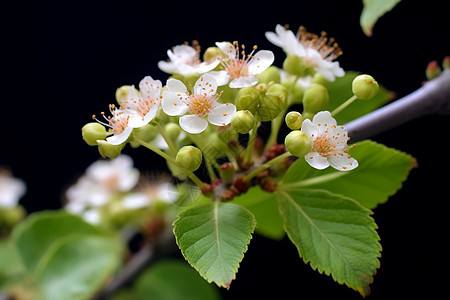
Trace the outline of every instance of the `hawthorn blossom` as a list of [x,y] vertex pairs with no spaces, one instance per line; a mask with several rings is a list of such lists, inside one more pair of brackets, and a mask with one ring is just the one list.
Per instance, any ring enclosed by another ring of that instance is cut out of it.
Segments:
[[161,81],[155,80],[150,76],[146,76],[139,82],[139,95],[134,86],[134,85],[130,87],[126,98],[119,103],[130,113],[130,118],[128,122],[128,126],[134,128],[142,127],[147,124],[156,116],[162,96],[161,94],[162,86]]
[[174,47],[173,50],[168,49],[167,54],[169,58],[169,61],[159,61],[158,66],[161,70],[167,73],[174,74],[180,74],[185,76],[195,74],[200,74],[208,72],[214,69],[221,61],[214,59],[207,62],[202,62],[199,57],[200,57],[200,49],[197,43],[194,43],[195,48],[188,45],[179,45]]
[[7,170],[0,169],[0,209],[4,208],[8,209],[14,207],[18,204],[20,198],[25,194],[26,190],[26,186],[23,180],[13,177],[9,171]]
[[208,127],[208,122],[214,125],[220,126],[224,126],[229,124],[233,115],[236,111],[236,106],[230,103],[223,104],[216,101],[221,95],[216,93],[217,89],[217,83],[214,77],[208,74],[203,74],[196,82],[193,88],[193,93],[191,94],[183,83],[176,79],[169,79],[166,85],[168,90],[163,93],[162,108],[165,113],[170,116],[180,116],[179,123],[182,129],[189,133],[195,134],[203,132]]
[[114,104],[110,104],[109,109],[112,116],[106,117],[103,111],[101,114],[104,118],[106,122],[101,121],[97,119],[95,115],[93,115],[93,119],[105,126],[110,128],[110,134],[113,134],[105,139],[106,141],[112,145],[119,145],[123,143],[127,140],[131,133],[133,129],[129,123],[131,114],[122,108],[117,108]]
[[239,46],[237,42],[232,43],[228,42],[216,42],[216,46],[225,54],[225,57],[219,57],[222,66],[225,70],[217,71],[213,71],[209,73],[216,78],[218,86],[229,84],[229,88],[241,88],[255,85],[258,81],[255,75],[259,74],[268,68],[274,61],[274,55],[272,51],[264,50],[260,50],[254,56],[253,54],[256,50],[256,46],[254,46],[252,52],[246,56],[244,51],[245,46],[241,44],[242,52],[241,51],[242,58],[239,57]]
[[312,122],[308,119],[305,120],[302,125],[301,130],[311,138],[312,142],[312,151],[305,155],[305,160],[313,167],[320,170],[326,168],[331,165],[334,168],[341,171],[346,171],[354,169],[358,166],[358,162],[349,155],[349,146],[346,144],[349,139],[348,135],[343,126],[337,126],[336,121],[328,111],[321,111],[314,116]]
[[326,37],[326,33],[322,32],[320,36],[307,32],[303,26],[300,27],[296,35],[291,31],[278,24],[275,29],[275,32],[266,32],[265,34],[267,39],[273,44],[282,48],[287,54],[296,55],[303,58],[313,66],[315,71],[329,81],[334,81],[336,77],[341,77],[345,74],[344,70],[340,67],[338,62],[334,60],[343,53],[342,52],[337,43],[335,43],[333,38]]

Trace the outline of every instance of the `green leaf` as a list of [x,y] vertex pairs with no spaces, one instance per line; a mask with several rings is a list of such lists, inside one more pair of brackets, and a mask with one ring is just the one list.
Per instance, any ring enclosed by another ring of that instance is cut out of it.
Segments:
[[[381,86],[380,86],[378,94],[370,100],[364,100],[358,99],[338,114],[335,117],[339,124],[344,124],[355,119],[367,114],[368,113],[375,110],[388,102],[394,98],[394,93]],[[327,87],[329,94],[329,102],[326,108],[327,111],[332,111],[349,98],[353,96],[352,85],[353,80],[362,73],[351,71],[347,71],[344,76],[338,78],[333,82],[328,83]]]
[[200,274],[204,278],[209,282],[214,282],[221,287],[229,287],[237,272],[239,265],[246,251],[256,224],[254,216],[246,209],[239,205],[231,203],[210,202],[208,203],[201,203],[188,208],[179,213],[178,218],[174,223],[174,232],[178,246],[186,259]]
[[10,240],[0,239],[0,290],[1,290],[9,285],[19,279],[20,275],[25,271],[18,254],[14,246]]
[[322,190],[310,190],[291,187],[277,190],[279,207],[284,223],[285,229],[290,239],[296,246],[300,255],[306,263],[310,263],[312,268],[331,276],[340,284],[345,284],[365,296],[369,293],[369,286],[378,267],[381,248],[378,235],[375,230],[376,225],[370,216],[371,211],[361,206],[351,199]]
[[318,170],[309,166],[303,158],[298,159],[289,169],[282,180],[284,185],[302,188],[318,188],[327,190],[334,193],[344,195],[355,200],[367,208],[373,209],[379,204],[385,203],[391,195],[401,188],[409,173],[415,164],[415,159],[408,154],[385,146],[372,141],[367,140],[356,144],[356,146],[350,148],[350,154],[359,162],[359,166],[354,170],[346,172],[338,171],[330,167],[324,170]]
[[360,24],[364,32],[368,36],[372,36],[372,31],[374,26],[378,19],[386,13],[393,9],[395,5],[399,3],[402,0],[363,0],[363,5],[364,5],[360,19]]
[[44,211],[32,215],[15,227],[12,234],[13,240],[24,264],[30,271],[34,271],[44,254],[55,241],[71,234],[85,234],[103,236],[105,233],[99,229],[85,222],[80,218],[62,211]]
[[278,240],[285,236],[285,232],[283,226],[281,217],[278,210],[278,206],[276,200],[276,194],[263,191],[259,186],[254,186],[247,191],[246,193],[234,198],[232,202],[243,206],[249,210],[255,217],[257,223],[256,228],[256,232],[261,235],[270,238]]
[[144,272],[137,280],[133,289],[133,295],[138,299],[180,300],[216,300],[220,299],[218,291],[216,287],[209,284],[200,277],[198,273],[183,261],[170,259],[166,259],[156,263]]
[[117,267],[120,260],[121,252],[121,245],[115,240],[108,237],[81,235],[78,236],[72,235],[67,238],[60,239],[49,249],[45,265],[41,266],[39,273],[35,276],[45,300],[83,300],[91,298],[94,293],[99,290]]

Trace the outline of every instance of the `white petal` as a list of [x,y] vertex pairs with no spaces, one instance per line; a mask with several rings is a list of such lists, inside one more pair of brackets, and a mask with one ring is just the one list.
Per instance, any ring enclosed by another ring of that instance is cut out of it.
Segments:
[[207,73],[210,75],[214,77],[218,86],[222,86],[228,84],[230,78],[227,72],[227,71],[222,70],[224,71],[214,71]]
[[167,73],[172,74],[177,72],[177,68],[176,68],[174,63],[165,61],[159,61],[158,64],[158,68],[163,71]]
[[195,134],[203,132],[207,127],[208,123],[205,119],[201,118],[196,115],[184,115],[179,119],[179,123],[182,129],[189,133]]
[[347,153],[343,153],[342,155],[330,156],[329,155],[328,160],[331,166],[336,169],[342,171],[347,171],[355,169],[358,165],[358,163],[354,158],[350,157]]
[[187,90],[186,85],[185,87],[184,83],[179,80],[171,78],[172,79],[168,79],[166,84],[168,91],[178,93],[185,93]]
[[318,112],[313,118],[313,121],[314,125],[318,125],[320,129],[320,125],[321,126],[325,126],[329,127],[333,125],[335,126],[337,125],[336,120],[332,117],[330,112],[328,111],[320,111],[322,112]]
[[106,141],[112,145],[119,145],[123,143],[127,140],[131,133],[133,129],[132,127],[126,127],[122,133],[118,135],[116,135],[110,136],[106,138]]
[[232,80],[229,85],[230,88],[240,88],[249,87],[254,85],[258,83],[258,79],[254,76],[243,76]]
[[312,140],[315,140],[318,136],[319,131],[318,130],[317,126],[312,123],[311,120],[307,119],[305,119],[302,124],[301,131],[308,135]]
[[248,64],[250,74],[255,75],[260,73],[267,69],[274,61],[274,55],[272,51],[264,50],[262,50],[257,52]]
[[225,54],[230,58],[234,59],[236,56],[236,49],[232,43],[228,42],[216,42],[216,46]]
[[119,179],[117,183],[118,185],[118,190],[123,191],[128,191],[135,187],[138,182],[140,175],[140,173],[138,169],[132,168],[133,169],[124,170],[123,169],[121,173],[119,173]]
[[313,151],[305,155],[305,158],[306,162],[314,168],[321,170],[327,168],[330,164],[327,159],[319,154],[318,152]]
[[191,59],[189,58],[197,57],[198,55],[197,51],[192,47],[188,45],[183,45],[178,45],[174,47],[173,51],[173,55],[174,55],[178,57],[186,58]]
[[215,94],[217,89],[217,84],[216,80],[214,76],[207,74],[203,74],[196,82],[194,88],[194,93],[198,95],[211,96]]
[[82,218],[87,222],[94,225],[99,224],[101,220],[101,217],[99,211],[96,209],[89,209],[83,213]]
[[179,66],[179,73],[183,75],[202,74],[210,71],[217,67],[220,63],[220,61],[218,60],[214,60],[210,62],[204,62],[193,65],[189,64],[183,64]]
[[170,183],[163,183],[159,185],[158,190],[158,197],[162,200],[169,203],[173,203],[179,196],[179,194],[175,187]]
[[231,121],[232,116],[233,116],[236,111],[236,108],[234,104],[228,103],[226,104],[222,104],[213,109],[209,115],[208,116],[208,120],[211,124],[219,126],[223,126],[228,125]]
[[188,110],[189,109],[187,105],[186,99],[186,95],[183,93],[178,93],[166,91],[163,94],[163,98],[161,102],[161,106],[163,110],[167,115],[172,116],[177,116],[184,115]]
[[135,209],[143,208],[148,206],[150,202],[148,197],[145,195],[140,193],[136,193],[127,196],[123,198],[122,203],[123,207],[130,210]]
[[140,81],[139,86],[140,91],[142,99],[155,99],[159,97],[161,93],[162,85],[161,81],[159,80],[155,80],[150,76],[146,76]]

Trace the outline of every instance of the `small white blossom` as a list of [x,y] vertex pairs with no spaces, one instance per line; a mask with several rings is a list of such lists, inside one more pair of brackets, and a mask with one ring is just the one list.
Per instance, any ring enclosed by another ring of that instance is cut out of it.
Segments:
[[11,208],[17,205],[21,197],[25,194],[26,190],[26,186],[23,180],[11,176],[9,171],[0,169],[0,208]]
[[156,116],[162,96],[161,94],[162,86],[161,81],[155,80],[150,76],[146,76],[139,82],[139,95],[134,86],[131,86],[125,99],[119,103],[126,109],[130,116],[128,123],[128,127],[136,128],[141,127],[147,124]]
[[253,54],[256,49],[256,45],[250,54],[246,56],[244,50],[244,45],[241,45],[242,49],[242,58],[239,57],[239,46],[237,42],[232,43],[228,42],[216,42],[217,47],[227,56],[223,57],[219,57],[222,66],[225,70],[217,71],[213,71],[209,73],[216,78],[218,86],[229,84],[229,88],[241,88],[255,85],[258,81],[255,75],[259,74],[268,68],[274,61],[274,55],[271,51],[265,50],[258,51],[254,56]]
[[170,62],[162,61],[158,61],[158,67],[163,71],[167,73],[174,74],[189,75],[196,74],[200,74],[208,72],[214,69],[220,62],[217,59],[206,62],[202,62],[199,57],[199,48],[197,44],[195,48],[188,45],[178,45],[173,48],[173,50],[168,50],[167,52]]
[[334,168],[341,171],[346,171],[354,169],[358,166],[358,162],[348,154],[349,148],[347,144],[349,139],[347,131],[345,131],[343,126],[337,126],[336,121],[328,111],[321,111],[315,115],[312,122],[308,118],[303,122],[301,130],[311,138],[312,142],[312,151],[305,155],[305,160],[313,167],[317,169],[324,169],[331,165]]
[[[229,124],[233,115],[236,111],[236,107],[230,103],[222,104],[216,101],[221,95],[216,93],[217,89],[217,84],[215,78],[208,74],[204,74],[198,79],[193,88],[193,93],[191,94],[183,83],[176,79],[169,79],[166,85],[168,90],[163,93],[162,108],[165,113],[170,116],[180,116],[179,123],[182,129],[189,133],[197,134],[202,132],[208,127],[208,122],[214,125],[220,126],[224,126]],[[207,117],[208,121],[204,118]]]
[[326,33],[322,32],[321,36],[307,32],[304,27],[301,27],[296,35],[291,31],[278,24],[275,29],[275,32],[266,32],[266,38],[275,45],[280,47],[288,54],[296,55],[303,58],[307,61],[314,67],[315,71],[329,81],[334,81],[336,77],[341,77],[345,74],[344,70],[340,67],[338,62],[334,60],[343,53],[335,42],[333,38],[326,37]]
[[116,105],[112,104],[108,107],[112,116],[106,117],[103,112],[101,113],[104,118],[107,122],[103,122],[97,119],[94,114],[93,119],[105,126],[110,128],[110,132],[111,136],[107,137],[106,141],[112,145],[119,145],[123,143],[127,140],[131,133],[134,128],[129,125],[131,114],[124,109],[115,107]]

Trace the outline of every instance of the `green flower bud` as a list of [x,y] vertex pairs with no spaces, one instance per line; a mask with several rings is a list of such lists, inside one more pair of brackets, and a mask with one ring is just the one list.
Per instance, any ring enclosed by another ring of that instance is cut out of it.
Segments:
[[112,145],[106,141],[104,140],[97,140],[99,153],[100,153],[103,158],[108,158],[112,159],[118,157],[121,153],[121,152],[125,145],[125,143],[118,145]]
[[313,65],[307,61],[302,57],[300,57],[296,55],[291,54],[289,55],[288,55],[283,63],[283,69],[287,71],[288,73],[302,77],[310,76],[314,75],[315,71]]
[[127,97],[129,90],[132,87],[129,85],[125,85],[116,89],[115,97],[118,104],[122,104],[120,103]]
[[294,104],[299,104],[301,103],[303,98],[304,90],[300,85],[296,84],[295,79],[297,79],[293,76],[290,76],[293,78],[289,78],[289,79],[282,82],[282,85],[289,91],[288,96],[287,102],[288,102],[287,106],[290,106]]
[[302,114],[303,120],[307,119],[312,120],[315,114],[310,112],[306,112],[304,110]]
[[317,73],[313,76],[313,81],[311,82],[320,84],[322,85],[325,86],[330,82],[328,80],[324,78],[321,74]]
[[300,129],[303,121],[303,117],[302,116],[299,112],[295,111],[292,111],[288,113],[285,118],[286,125],[292,130],[296,130]]
[[450,56],[445,56],[447,57],[444,57],[442,65],[444,69],[445,70],[446,70],[450,69]]
[[441,70],[436,60],[432,61],[427,65],[426,71],[426,74],[427,80],[431,80],[439,76],[441,72]]
[[275,66],[271,66],[261,73],[255,76],[257,77],[259,82],[262,83],[267,83],[265,84],[272,82],[276,83],[280,83],[281,80],[280,75],[279,69]]
[[12,229],[14,226],[25,218],[26,213],[24,209],[21,205],[17,205],[12,207],[6,208],[1,208],[0,206],[0,229],[1,227],[5,227],[8,229]]
[[217,47],[208,47],[204,53],[203,57],[203,61],[205,61],[205,62],[216,58],[218,56],[223,56],[223,52]]
[[238,132],[242,134],[246,134],[247,133],[252,129],[253,129],[256,123],[256,119],[250,111],[246,110],[240,110],[235,113],[232,118],[230,123],[233,128],[234,129]]
[[261,94],[255,87],[248,87],[240,89],[236,97],[236,109],[239,110],[247,110],[255,114],[259,103],[259,99]]
[[305,91],[303,97],[303,103],[304,111],[310,112],[314,114],[324,109],[328,103],[329,97],[328,91],[326,87],[320,84],[316,83],[311,83]]
[[286,136],[285,141],[285,145],[287,150],[293,155],[299,157],[303,157],[311,151],[312,147],[312,142],[309,136],[307,135],[303,132],[299,130],[296,130],[291,132]]
[[202,155],[201,151],[197,148],[193,146],[183,146],[178,152],[176,156],[176,162],[181,166],[192,172],[196,170],[200,167],[202,160]]
[[98,145],[97,140],[104,140],[107,136],[108,135],[105,127],[102,125],[96,122],[92,122],[87,124],[82,127],[82,137],[83,139],[88,145],[93,146]]
[[270,121],[274,119],[284,110],[286,106],[287,98],[288,93],[286,88],[280,84],[272,84],[267,90],[265,95],[261,97],[260,101],[260,105],[257,111],[257,115],[261,121]]
[[164,126],[164,131],[168,138],[174,142],[178,139],[178,137],[181,132],[181,127],[177,124],[173,123],[169,123]]
[[352,83],[352,90],[354,94],[355,95],[360,99],[367,100],[372,98],[378,93],[379,87],[378,83],[375,80],[372,76],[363,74],[365,75],[360,75],[355,78]]

